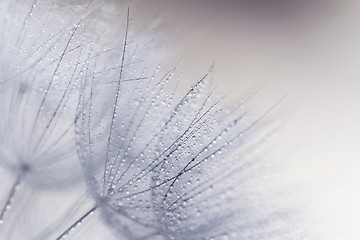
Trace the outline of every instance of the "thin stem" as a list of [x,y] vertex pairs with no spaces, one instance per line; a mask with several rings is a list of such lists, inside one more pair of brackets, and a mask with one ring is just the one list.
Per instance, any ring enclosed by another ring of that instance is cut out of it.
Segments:
[[116,97],[115,95],[114,109],[113,109],[109,136],[107,142],[106,160],[105,165],[103,177],[103,191],[102,195],[104,196],[107,194],[106,187],[107,189],[106,184],[109,180],[109,177],[113,171],[113,169],[110,170],[110,174],[106,178],[106,172],[108,168],[109,163],[109,153],[112,142],[112,137],[114,129],[115,122],[115,118],[117,114],[118,103],[120,95],[121,83],[123,78],[125,61],[126,50],[128,42],[128,35],[130,16],[130,11],[129,7],[127,11],[126,28],[124,42],[121,61],[120,71],[117,86]]
[[76,227],[80,224],[82,223],[82,221],[95,211],[97,208],[96,204],[95,206],[88,211],[75,222],[70,226],[60,235],[56,238],[56,240],[60,240],[65,237]]
[[1,224],[4,220],[4,217],[7,211],[11,205],[11,203],[15,195],[19,185],[23,177],[24,173],[22,173],[17,176],[16,180],[11,188],[11,189],[8,195],[6,202],[1,211],[0,218],[0,222]]

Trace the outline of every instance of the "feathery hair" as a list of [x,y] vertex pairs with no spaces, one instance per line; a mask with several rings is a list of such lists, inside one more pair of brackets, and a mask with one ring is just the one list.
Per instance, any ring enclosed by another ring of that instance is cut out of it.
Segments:
[[[130,32],[130,15],[128,10],[123,41],[120,46],[104,49],[101,36],[102,32],[89,17],[97,1],[91,1],[66,7],[55,1],[35,0],[24,6],[10,0],[0,7],[2,27],[0,46],[0,79],[2,100],[0,107],[5,116],[0,122],[0,164],[12,173],[15,180],[4,202],[1,218],[5,216],[20,183],[34,189],[58,189],[71,186],[82,177],[78,170],[78,156],[95,205],[67,228],[58,235],[57,240],[65,237],[94,211],[100,212],[103,222],[113,230],[117,239],[142,240],[167,239],[171,240],[281,239],[305,239],[299,235],[294,237],[286,211],[262,205],[257,196],[245,187],[248,181],[257,174],[261,164],[261,160],[248,158],[245,153],[247,148],[255,147],[263,134],[261,128],[262,121],[278,102],[261,116],[253,119],[243,106],[255,96],[252,94],[235,106],[227,107],[210,83],[212,69],[190,86],[186,86],[186,82],[175,77],[180,64],[164,74],[154,59],[145,60],[148,50],[136,44],[136,36]],[[12,16],[24,16],[11,21]],[[68,18],[62,19],[64,12]]]

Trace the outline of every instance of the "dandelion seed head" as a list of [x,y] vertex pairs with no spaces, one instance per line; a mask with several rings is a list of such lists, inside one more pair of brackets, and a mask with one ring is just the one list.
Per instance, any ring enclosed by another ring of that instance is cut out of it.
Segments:
[[[246,190],[240,190],[243,183],[260,167],[239,154],[242,148],[250,144],[254,124],[242,106],[245,101],[227,111],[223,106],[222,100],[209,85],[210,71],[191,86],[182,95],[178,83],[184,88],[184,82],[170,79],[176,72],[177,67],[162,76],[155,74],[156,77],[141,80],[137,71],[138,81],[125,82],[132,71],[125,67],[133,55],[127,57],[125,49],[118,58],[121,59],[120,76],[109,82],[117,82],[118,88],[92,84],[84,86],[83,101],[79,106],[80,117],[77,123],[77,135],[78,151],[89,182],[89,186],[105,221],[120,235],[132,239],[236,239],[243,238],[264,239],[272,231],[280,233],[276,226],[268,222],[263,229],[257,222],[267,218],[273,211],[261,211],[264,216],[252,213],[246,201],[254,201],[251,194],[247,197],[239,196],[239,191],[246,194]],[[283,219],[279,214],[273,219]],[[106,99],[105,96],[114,96]]]
[[1,165],[14,173],[15,176],[26,172],[21,170],[24,165],[28,166],[26,184],[38,187],[60,187],[81,179],[80,170],[76,163],[77,156],[75,148],[73,131],[75,118],[76,106],[79,90],[79,79],[83,77],[86,67],[86,62],[89,56],[91,42],[84,39],[94,39],[85,32],[85,25],[78,16],[84,14],[84,8],[79,6],[72,8],[61,8],[53,1],[27,1],[21,4],[11,1],[5,1],[1,6],[0,10],[3,14],[0,18],[2,28],[0,44],[0,84],[2,102],[0,107],[3,114],[0,124],[1,135],[0,140],[0,147]]

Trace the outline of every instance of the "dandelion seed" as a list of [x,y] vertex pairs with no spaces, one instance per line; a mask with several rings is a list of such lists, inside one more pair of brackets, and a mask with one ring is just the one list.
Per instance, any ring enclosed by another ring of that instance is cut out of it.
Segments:
[[[162,77],[142,78],[143,74],[132,77],[135,71],[127,66],[136,61],[128,51],[128,34],[129,16],[128,12],[126,31],[122,50],[118,58],[120,62],[117,74],[108,79],[95,76],[91,81],[87,79],[83,84],[84,91],[79,104],[79,117],[77,121],[77,137],[78,151],[85,173],[90,190],[96,202],[95,206],[62,233],[57,239],[67,236],[79,222],[83,222],[91,212],[99,211],[107,224],[120,236],[127,239],[215,239],[266,239],[268,232],[277,232],[278,236],[283,236],[280,230],[270,223],[264,223],[269,230],[248,232],[253,227],[258,228],[259,222],[266,220],[271,211],[259,219],[248,213],[237,195],[238,184],[249,176],[256,168],[256,162],[252,163],[240,156],[239,147],[248,146],[250,138],[243,138],[244,134],[248,136],[272,108],[257,120],[251,121],[242,107],[243,102],[228,111],[224,111],[222,101],[209,86],[208,81],[211,71],[194,84],[180,99],[177,86],[182,82],[174,82],[170,79],[176,72],[177,66]],[[114,87],[98,83],[102,82],[115,82]],[[275,212],[273,220],[281,219]],[[96,73],[96,61],[91,65]],[[128,79],[136,79],[136,81],[125,81]]]
[[[81,171],[78,161],[74,139],[74,129],[76,114],[76,104],[78,99],[80,78],[84,78],[83,74],[93,41],[87,42],[88,38],[82,18],[87,12],[88,8],[72,12],[67,17],[72,18],[68,21],[58,20],[61,13],[54,1],[46,1],[34,0],[23,5],[13,1],[5,1],[1,5],[0,10],[3,14],[0,20],[2,28],[0,44],[0,80],[1,98],[0,109],[2,116],[0,123],[0,166],[11,172],[15,179],[3,206],[1,207],[0,218],[5,219],[10,206],[16,196],[17,190],[22,184],[31,189],[52,189],[56,190],[71,186],[82,178]],[[76,23],[69,26],[69,22]],[[81,17],[74,15],[80,13]]]

